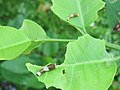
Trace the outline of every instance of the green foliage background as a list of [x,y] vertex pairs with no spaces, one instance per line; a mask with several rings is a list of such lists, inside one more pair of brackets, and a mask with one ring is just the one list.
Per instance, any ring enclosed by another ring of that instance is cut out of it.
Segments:
[[[4,25],[11,26],[15,27],[19,29],[21,26],[24,19],[29,19],[34,21],[43,27],[43,28],[46,32],[48,36],[55,38],[60,38],[77,39],[77,38],[80,34],[77,30],[65,22],[61,20],[50,10],[51,2],[50,0],[0,0],[0,25]],[[25,63],[29,62],[33,64],[40,65],[45,65],[51,62],[51,63],[55,63],[60,64],[63,62],[66,49],[66,44],[68,43],[61,43],[56,42],[52,43],[46,43],[34,50],[29,55],[25,56],[21,56],[12,61],[0,61],[0,90],[4,87],[5,88],[10,88],[11,85],[13,89],[14,88],[18,90],[46,90],[45,85],[42,83],[38,82],[38,80],[29,72],[25,66]],[[115,33],[111,31],[113,30],[109,28],[108,23],[106,17],[107,19],[106,7],[100,11],[99,12],[99,17],[96,21],[94,26],[89,26],[87,29],[89,34],[95,37],[100,38],[112,43],[120,44],[119,38],[119,33]],[[120,85],[119,87],[120,81],[120,71],[118,68],[118,71],[115,77],[115,79],[111,87],[110,86],[110,90],[120,90]],[[116,56],[120,54],[120,52],[115,50],[107,49],[108,52],[112,53]],[[58,90],[56,88],[52,87],[47,90]],[[118,62],[118,66],[120,65]],[[12,89],[8,89],[11,90],[13,90]]]

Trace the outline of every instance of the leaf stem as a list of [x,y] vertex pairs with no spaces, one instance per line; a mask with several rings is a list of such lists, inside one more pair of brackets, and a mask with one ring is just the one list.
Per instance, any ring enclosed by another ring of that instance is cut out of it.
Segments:
[[114,58],[114,61],[119,61],[120,60],[120,56],[118,56]]
[[[78,39],[53,39],[50,38],[48,39],[37,40],[35,41],[45,42],[43,41],[48,42],[73,42],[77,40]],[[109,48],[113,49],[118,50],[120,51],[120,46],[118,45],[113,44],[109,43],[106,42],[105,45]],[[83,32],[83,34],[84,34],[84,33]]]
[[120,46],[118,45],[113,44],[109,43],[106,42],[106,46],[112,49],[119,50],[120,50]]
[[48,39],[38,40],[35,41],[39,41],[42,42],[40,41],[51,42],[72,42],[76,40],[77,39],[50,39],[52,38]]

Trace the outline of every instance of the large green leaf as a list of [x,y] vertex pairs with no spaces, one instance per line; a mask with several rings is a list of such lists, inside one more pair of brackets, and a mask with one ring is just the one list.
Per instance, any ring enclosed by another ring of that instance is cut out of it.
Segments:
[[117,24],[120,17],[120,0],[105,0],[106,2],[106,4],[107,8],[106,6],[107,11],[108,21],[110,28],[113,29],[116,24]]
[[[66,21],[71,24],[74,26],[77,26],[81,28],[85,28],[85,27],[90,25],[91,23],[95,21],[98,16],[97,13],[97,11],[103,8],[104,4],[105,3],[101,0],[52,0],[53,4],[53,6],[51,8],[54,13],[59,17],[65,21]],[[67,21],[67,17],[68,17],[73,13],[79,13],[79,16],[71,19],[68,21]]]
[[0,60],[10,60],[15,58],[21,54],[30,44],[30,41],[27,36],[23,33],[14,28],[5,26],[0,26],[0,38],[1,36],[0,41]]
[[44,39],[48,39],[49,38],[46,34],[42,28],[43,27],[41,27],[36,23],[30,20],[24,20],[22,27],[19,29],[28,36],[31,41],[31,45],[29,46],[25,52],[25,53],[29,53],[35,48],[41,45],[44,41]]
[[[57,65],[55,69],[49,72],[47,72],[43,74],[39,77],[35,76],[37,77],[39,81],[44,82],[46,85],[46,87],[54,86],[63,90],[107,90],[109,86],[110,86],[112,82],[117,69],[116,64],[114,61],[112,61],[114,58],[106,52],[105,47],[105,41],[103,40],[96,39],[88,35],[86,35],[79,38],[79,39],[74,42],[70,42],[67,46],[67,51],[65,56],[65,60],[63,64],[61,65]],[[34,74],[36,74],[38,70],[40,70],[42,67],[30,64],[30,63],[25,64],[27,65],[28,70],[32,72]]]

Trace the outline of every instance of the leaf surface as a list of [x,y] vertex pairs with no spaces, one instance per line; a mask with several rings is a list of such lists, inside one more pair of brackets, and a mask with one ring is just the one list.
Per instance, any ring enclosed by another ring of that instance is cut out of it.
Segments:
[[21,54],[30,44],[31,43],[28,37],[23,33],[14,28],[6,26],[0,26],[0,38],[1,36],[0,41],[0,60],[10,60],[15,58]]
[[[103,40],[96,39],[88,35],[83,35],[85,36],[80,37],[74,42],[72,42],[68,43],[67,47],[67,51],[65,55],[65,60],[63,64],[59,65],[58,64],[54,70],[42,74],[41,76],[37,77],[39,81],[44,82],[46,85],[46,87],[54,86],[63,90],[107,90],[108,88],[111,84],[113,80],[117,69],[116,64],[114,61],[111,60],[115,59],[111,56],[113,55],[108,54],[105,49],[105,41]],[[30,71],[34,74],[35,74],[43,67],[39,66],[33,65],[29,63],[26,64],[26,65],[29,71]]]
[[[51,8],[54,13],[59,17],[65,21],[66,21],[72,25],[75,26],[82,28],[84,28],[88,26],[93,22],[95,21],[97,17],[98,17],[97,12],[98,11],[103,8],[105,4],[104,3],[102,0],[52,0],[53,6]],[[72,18],[69,20],[66,19],[73,13],[77,13],[80,15],[77,17]]]
[[41,26],[40,26],[36,23],[30,20],[24,20],[22,27],[21,26],[20,31],[24,33],[28,36],[31,41],[31,45],[29,46],[25,52],[25,53],[29,53],[35,48],[41,45],[44,41],[44,39],[48,39],[49,38],[44,31]]

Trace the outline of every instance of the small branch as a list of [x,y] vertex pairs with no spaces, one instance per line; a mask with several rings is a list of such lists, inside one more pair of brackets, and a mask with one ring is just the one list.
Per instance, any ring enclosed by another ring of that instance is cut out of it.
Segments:
[[109,43],[106,42],[106,46],[112,49],[119,50],[120,50],[120,46],[118,45],[113,44]]
[[52,38],[48,39],[38,40],[35,41],[40,41],[40,42],[42,41],[45,42],[43,41],[48,42],[72,42],[76,40],[74,39],[50,39]]
[[116,57],[115,57],[114,61],[119,61],[120,60],[120,56]]
[[72,42],[76,40],[74,39],[51,39],[48,41],[53,42]]
[[120,56],[119,56],[115,58],[116,62],[118,60],[120,60]]
[[[48,42],[73,42],[77,40],[78,39],[54,39],[51,38],[47,39],[37,40],[35,41],[45,42],[43,41]],[[118,50],[120,51],[120,46],[118,45],[113,44],[109,43],[106,42],[105,45],[109,48],[113,49]]]

